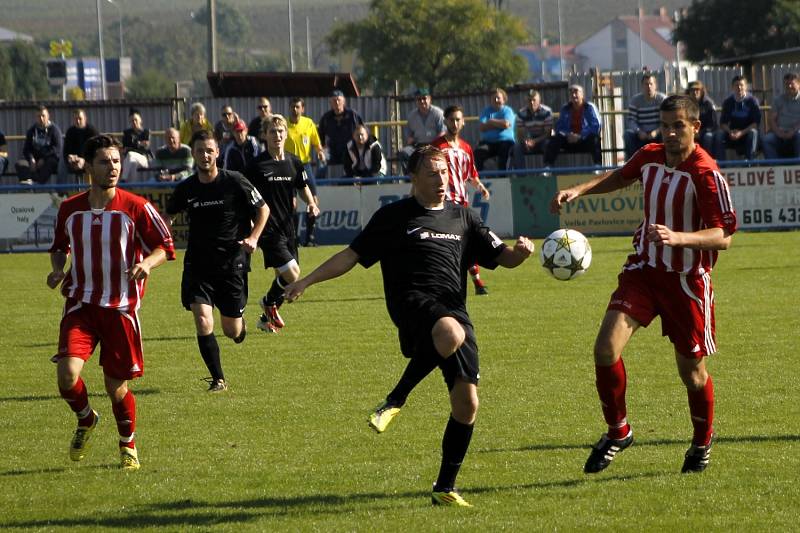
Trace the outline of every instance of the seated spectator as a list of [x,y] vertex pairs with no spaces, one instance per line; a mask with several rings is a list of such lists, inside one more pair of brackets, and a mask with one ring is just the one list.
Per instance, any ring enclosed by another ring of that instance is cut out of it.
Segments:
[[180,126],[180,143],[188,145],[193,134],[198,131],[205,130],[213,133],[213,128],[206,116],[206,109],[202,103],[196,102],[190,106],[190,119],[183,122]]
[[216,124],[214,128],[214,136],[217,141],[221,155],[229,142],[233,141],[233,128],[239,120],[239,116],[235,113],[230,105],[224,105],[221,109],[221,118]]
[[347,153],[347,145],[352,139],[357,126],[363,124],[363,120],[357,112],[347,107],[344,93],[336,88],[329,99],[330,110],[323,114],[318,125],[318,133],[323,146],[327,153],[326,158],[328,164],[325,168],[325,173],[317,176],[323,178],[334,178],[343,176],[343,165],[348,158]]
[[7,142],[4,133],[0,129],[0,177],[6,172],[8,165],[8,159]]
[[83,109],[77,109],[73,111],[73,125],[67,129],[64,139],[63,148],[63,157],[69,171],[78,176],[82,176],[84,172],[85,161],[83,157],[83,152],[84,146],[87,140],[100,134],[96,128],[88,123],[86,114]]
[[381,145],[375,137],[369,134],[367,127],[360,123],[355,129],[352,140],[346,144],[346,156],[344,160],[344,164],[345,176],[352,177],[370,177],[385,176],[387,168],[386,160],[382,151]]
[[626,160],[631,158],[633,154],[646,144],[657,142],[661,142],[660,123],[660,105],[667,96],[657,91],[656,78],[652,73],[645,73],[641,79],[641,92],[633,96],[629,102],[626,129],[624,134],[625,156]]
[[598,111],[594,104],[585,100],[583,87],[579,85],[571,85],[569,89],[570,101],[561,108],[559,118],[555,127],[555,133],[548,144],[544,159],[545,166],[553,166],[561,150],[571,153],[590,153],[595,165],[600,165],[602,160],[600,143],[601,121]]
[[194,161],[189,146],[180,142],[180,133],[174,128],[168,128],[165,132],[165,145],[156,151],[153,163],[150,168],[159,170],[159,174],[157,178],[160,181],[179,181],[184,179],[190,175],[193,169]]
[[782,157],[795,158],[800,157],[800,82],[796,73],[791,72],[784,75],[783,81],[785,92],[775,99],[772,106],[770,122],[771,130],[765,137],[763,143],[764,155],[766,159],[777,159]]
[[260,141],[261,137],[261,125],[264,120],[269,118],[272,114],[271,103],[269,99],[265,97],[261,97],[257,106],[258,114],[250,122],[248,126],[248,135]]
[[700,117],[701,127],[695,139],[710,155],[714,156],[717,152],[717,148],[715,145],[715,138],[718,127],[717,114],[713,100],[706,93],[704,85],[701,81],[694,81],[689,83],[686,94],[691,97],[697,102],[700,112]]
[[733,93],[723,101],[720,119],[720,129],[717,133],[717,139],[716,144],[718,152],[715,157],[719,160],[726,160],[726,148],[734,148],[739,155],[743,154],[746,160],[754,159],[757,151],[759,136],[758,130],[761,122],[761,112],[758,100],[748,93],[747,80],[744,76],[735,76],[732,80]]
[[400,160],[402,172],[407,174],[407,162],[416,147],[429,144],[436,138],[445,133],[443,110],[437,106],[433,105],[429,89],[421,88],[415,91],[416,107],[409,115],[407,120],[405,145],[398,154]]
[[143,127],[141,114],[135,109],[131,108],[129,112],[129,119],[131,127],[123,131],[122,143],[123,149],[123,158],[121,181],[140,181],[140,176],[138,173],[139,168],[147,169],[153,156],[150,147],[150,130]]
[[481,133],[478,146],[474,151],[476,167],[480,172],[489,158],[496,158],[498,170],[505,170],[508,166],[508,159],[514,144],[514,135],[516,115],[512,109],[506,105],[507,99],[507,93],[501,88],[497,88],[494,92],[492,105],[486,107],[481,113],[479,129]]
[[232,141],[227,144],[222,155],[222,169],[234,171],[243,172],[251,160],[255,158],[261,151],[260,146],[256,139],[248,135],[248,128],[244,121],[239,119],[232,128],[233,134]]
[[36,122],[27,130],[23,151],[23,157],[15,165],[18,178],[21,184],[30,184],[34,183],[43,184],[49,180],[51,175],[58,172],[59,161],[63,150],[63,142],[61,130],[49,118],[49,112],[45,106],[38,106],[36,114]]
[[528,94],[528,104],[517,112],[517,142],[514,146],[513,155],[513,168],[520,169],[526,168],[525,155],[532,154],[544,154],[552,132],[554,118],[551,108],[541,103],[540,93],[536,89],[531,89]]

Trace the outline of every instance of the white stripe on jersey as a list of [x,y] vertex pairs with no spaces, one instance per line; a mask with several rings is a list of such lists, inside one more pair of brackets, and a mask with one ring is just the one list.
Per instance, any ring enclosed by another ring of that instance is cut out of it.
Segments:
[[84,283],[84,293],[92,293],[94,290],[94,281],[92,276],[91,259],[91,246],[86,247],[86,244],[91,243],[92,211],[84,212],[77,216],[82,216],[82,230],[81,241],[84,246],[82,257],[80,259],[82,263],[81,267],[83,271]]
[[171,235],[168,228],[166,224],[156,209],[148,201],[144,207],[149,218],[157,229],[162,238],[172,240]]
[[[108,216],[102,216],[102,230],[101,241],[104,245],[101,247],[102,273],[102,292],[99,305],[107,308],[110,302],[112,282],[111,277],[111,267],[112,261],[110,247],[114,245],[111,241],[111,224],[114,217]],[[120,241],[126,240],[122,237]]]

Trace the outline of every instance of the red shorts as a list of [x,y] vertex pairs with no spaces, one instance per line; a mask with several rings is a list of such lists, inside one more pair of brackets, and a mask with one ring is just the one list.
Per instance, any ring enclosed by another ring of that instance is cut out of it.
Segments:
[[143,374],[143,355],[139,321],[137,315],[80,302],[68,297],[65,305],[64,314],[61,319],[58,352],[53,358],[54,362],[64,357],[78,357],[87,362],[99,342],[100,344],[100,363],[105,374],[117,379],[126,380],[138,377]]
[[648,266],[623,271],[619,276],[619,286],[611,296],[608,309],[620,311],[628,315],[646,328],[655,316],[660,316],[662,324],[662,335],[669,337],[678,353],[691,358],[700,358],[716,352],[713,290],[709,273],[699,276],[689,276],[679,273],[662,271]]

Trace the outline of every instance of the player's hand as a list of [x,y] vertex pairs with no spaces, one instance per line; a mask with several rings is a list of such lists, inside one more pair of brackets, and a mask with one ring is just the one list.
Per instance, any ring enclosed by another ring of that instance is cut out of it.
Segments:
[[649,242],[653,242],[657,246],[681,246],[681,242],[678,233],[663,225],[657,224],[650,224],[647,228],[646,238]]
[[291,303],[298,299],[303,294],[305,289],[307,288],[307,284],[304,279],[300,279],[287,285],[285,289],[285,299],[287,302]]
[[517,240],[514,245],[513,249],[514,253],[523,257],[526,259],[533,253],[535,248],[534,244],[531,240],[524,236],[519,236]]
[[478,187],[482,197],[485,200],[489,200],[491,196],[491,194],[489,190],[485,186],[483,183],[480,183]]
[[66,276],[66,273],[62,271],[52,271],[47,277],[46,283],[49,288],[54,289],[63,281]]
[[307,212],[314,217],[315,217],[319,216],[320,212],[320,211],[316,203],[312,203],[307,206]]
[[572,190],[568,189],[566,190],[558,191],[552,199],[550,203],[550,211],[552,214],[556,214],[560,213],[561,206],[566,203],[570,202],[579,196]]
[[151,268],[149,264],[144,261],[136,264],[127,271],[128,277],[129,279],[134,281],[143,280],[149,277]]
[[248,237],[238,242],[238,243],[248,254],[252,254],[257,248],[258,240],[251,237]]

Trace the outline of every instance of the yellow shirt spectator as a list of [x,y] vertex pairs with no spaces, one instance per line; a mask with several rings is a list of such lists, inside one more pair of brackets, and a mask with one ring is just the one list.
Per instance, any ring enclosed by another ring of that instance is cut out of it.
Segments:
[[202,129],[213,133],[213,127],[209,121],[204,117],[203,117],[199,127],[195,127],[195,122],[191,119],[183,122],[180,126],[180,142],[189,146],[193,133]]

